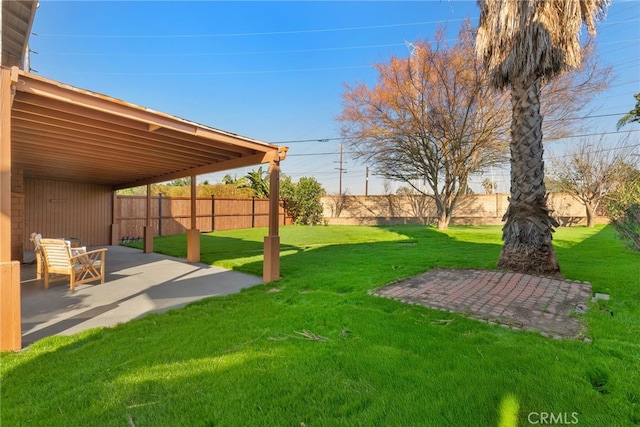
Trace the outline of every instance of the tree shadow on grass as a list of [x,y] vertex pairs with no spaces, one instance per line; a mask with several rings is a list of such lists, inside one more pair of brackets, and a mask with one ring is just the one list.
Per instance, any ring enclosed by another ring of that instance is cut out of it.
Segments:
[[[438,267],[494,269],[501,246],[492,242],[486,243],[477,243],[453,237],[432,227],[422,226],[380,226],[375,228],[397,234],[397,238],[379,242],[356,243],[315,246],[288,245],[286,238],[281,239],[281,284],[311,287],[323,286],[367,290]],[[241,265],[238,270],[248,272],[261,271],[262,259]]]

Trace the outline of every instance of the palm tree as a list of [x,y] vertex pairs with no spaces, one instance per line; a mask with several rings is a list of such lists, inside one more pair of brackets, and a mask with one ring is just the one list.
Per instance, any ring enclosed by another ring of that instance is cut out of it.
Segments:
[[249,188],[254,189],[255,197],[262,198],[269,198],[269,175],[263,169],[261,165],[257,170],[252,170],[244,177],[242,179],[238,186],[240,188]]
[[617,126],[618,130],[629,123],[636,122],[640,122],[640,92],[633,95],[637,102],[635,107],[631,111],[627,113],[618,121]]
[[503,248],[498,263],[499,268],[524,272],[552,274],[559,273],[559,265],[551,242],[553,229],[559,225],[551,216],[547,206],[544,173],[542,134],[542,116],[540,112],[540,86],[543,79],[549,79],[580,64],[581,58],[580,32],[584,22],[591,35],[595,35],[595,24],[604,16],[610,0],[478,0],[481,11],[476,43],[477,54],[483,61],[491,86],[498,89],[510,87],[512,100],[511,149],[511,193],[503,230]]

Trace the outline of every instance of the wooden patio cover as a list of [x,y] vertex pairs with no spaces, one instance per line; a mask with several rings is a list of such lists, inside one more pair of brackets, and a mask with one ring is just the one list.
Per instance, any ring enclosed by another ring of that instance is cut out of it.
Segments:
[[[263,281],[279,279],[278,194],[279,163],[286,157],[287,148],[251,139],[159,112],[104,95],[31,74],[16,67],[0,67],[0,295],[2,299],[1,350],[20,348],[19,307],[20,291],[18,262],[11,260],[12,221],[11,198],[11,170],[16,165],[22,166],[24,178],[41,178],[107,185],[114,190],[266,163],[270,163],[271,183],[269,234],[265,237]],[[199,261],[199,234],[195,227],[195,186],[192,187],[192,229],[188,230],[188,260]]]
[[[279,162],[285,158],[287,148],[250,139],[145,108],[100,94],[34,75],[14,67],[2,69],[2,133],[3,173],[17,165],[21,167],[25,178],[43,178],[106,185],[115,190],[265,163],[270,163],[272,179],[279,177]],[[272,183],[274,226],[269,235],[277,235],[278,181]],[[4,215],[0,261],[10,261],[4,249],[11,227]],[[8,179],[3,179],[2,212],[10,216]],[[198,254],[189,257],[191,261],[199,261],[199,245],[191,251]],[[195,200],[192,203],[192,229],[195,229]],[[192,186],[192,196],[194,200],[196,187]]]
[[[269,230],[264,242],[265,255],[263,281],[279,279],[278,192],[279,164],[286,156],[287,148],[243,137],[129,103],[31,74],[22,69],[28,69],[28,40],[38,4],[37,0],[2,0],[0,11],[1,22],[0,81],[0,350],[19,350],[21,346],[20,321],[20,262],[11,260],[12,220],[12,166],[21,165],[24,179],[37,177],[106,185],[114,190],[265,163],[269,162],[271,184]],[[188,230],[188,254],[196,252],[199,260],[199,235],[195,227],[195,186],[192,186],[192,229]]]
[[257,141],[145,108],[103,95],[70,86],[12,68],[12,83],[16,90],[11,109],[12,162],[24,166],[24,176],[112,185],[114,190],[281,160],[286,149],[275,145]]

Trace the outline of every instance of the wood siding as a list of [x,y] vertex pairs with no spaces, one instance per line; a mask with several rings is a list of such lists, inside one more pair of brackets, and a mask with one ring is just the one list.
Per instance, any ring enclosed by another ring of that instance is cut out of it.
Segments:
[[112,193],[109,186],[31,178],[25,178],[25,229],[23,243],[25,248],[32,249],[29,237],[32,232],[39,232],[45,237],[74,237],[82,239],[83,245],[90,246],[108,245],[110,241],[110,228],[112,220]]

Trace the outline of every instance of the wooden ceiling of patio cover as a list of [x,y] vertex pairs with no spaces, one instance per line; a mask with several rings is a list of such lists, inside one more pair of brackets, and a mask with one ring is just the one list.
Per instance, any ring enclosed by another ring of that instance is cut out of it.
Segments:
[[90,91],[80,89],[14,69],[13,74],[17,80],[11,112],[12,163],[23,168],[24,176],[110,185],[115,189],[154,183],[259,164],[285,158],[286,148],[243,137],[129,103]]
[[2,50],[1,54],[2,58],[1,65],[6,66],[21,66],[24,61],[24,56],[27,51],[27,45],[33,22],[35,13],[38,6],[38,0],[2,0],[2,21],[1,42]]

